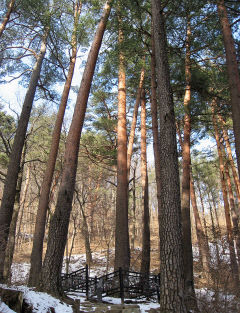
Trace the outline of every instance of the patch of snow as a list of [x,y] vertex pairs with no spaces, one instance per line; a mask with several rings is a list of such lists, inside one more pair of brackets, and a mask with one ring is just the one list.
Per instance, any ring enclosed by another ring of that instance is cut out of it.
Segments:
[[33,312],[35,313],[36,312],[47,313],[49,308],[52,307],[54,308],[56,313],[72,313],[72,307],[49,295],[45,293],[39,292],[29,291],[24,295],[24,299],[25,299],[27,303],[31,304],[34,308]]
[[12,310],[3,302],[2,303],[0,299],[0,312],[3,313],[16,313],[16,312]]
[[159,309],[160,307],[161,306],[157,303],[148,303],[144,304],[140,303],[142,304],[138,304],[140,308],[141,313],[144,313],[150,310],[151,309]]

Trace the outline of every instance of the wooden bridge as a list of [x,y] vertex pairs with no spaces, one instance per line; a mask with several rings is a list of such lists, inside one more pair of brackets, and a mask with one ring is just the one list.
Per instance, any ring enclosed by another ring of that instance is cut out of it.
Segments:
[[159,302],[160,275],[147,274],[131,271],[127,271],[119,268],[119,270],[103,276],[99,277],[90,277],[88,273],[88,266],[87,266],[77,271],[73,272],[69,274],[62,274],[62,287],[64,291],[75,291],[77,290],[86,294],[86,299],[96,298],[101,302],[103,297],[112,296],[121,298],[122,303],[124,303],[124,299],[136,299],[145,298],[154,300]]

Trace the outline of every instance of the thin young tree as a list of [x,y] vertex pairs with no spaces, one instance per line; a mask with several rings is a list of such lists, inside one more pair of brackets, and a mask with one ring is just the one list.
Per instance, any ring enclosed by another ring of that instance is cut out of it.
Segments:
[[141,272],[148,275],[150,270],[150,227],[149,204],[148,180],[147,161],[147,141],[146,118],[146,102],[145,91],[144,88],[142,92],[141,107],[141,174],[142,196],[143,220],[142,243],[141,271]]
[[181,204],[179,174],[176,136],[175,119],[173,99],[171,87],[167,51],[167,44],[165,30],[163,11],[163,1],[157,0],[152,0],[152,12],[154,35],[158,95],[160,127],[160,158],[161,166],[160,170],[161,188],[161,206],[159,219],[160,223],[160,252],[161,272],[160,295],[160,312],[173,312],[186,313],[186,309],[184,301],[184,283],[182,239],[181,218]]
[[57,202],[54,214],[51,219],[49,229],[49,238],[45,257],[41,273],[41,278],[39,286],[40,289],[59,296],[63,293],[61,286],[61,271],[67,237],[70,216],[72,205],[73,195],[76,177],[78,156],[80,141],[91,85],[96,64],[108,18],[110,13],[113,0],[110,0],[105,3],[104,11],[99,23],[93,40],[84,71],[79,89],[73,116],[66,143],[66,148],[64,158],[64,166],[58,194]]

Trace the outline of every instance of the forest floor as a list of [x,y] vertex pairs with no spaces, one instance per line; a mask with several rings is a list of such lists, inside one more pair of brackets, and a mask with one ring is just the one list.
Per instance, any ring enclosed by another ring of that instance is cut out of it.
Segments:
[[[52,312],[59,313],[74,313],[75,311],[72,306],[45,293],[35,292],[34,289],[26,287],[30,266],[28,259],[19,254],[12,267],[12,286],[0,285],[0,287],[15,289],[19,290],[23,292],[25,301],[32,306],[33,312],[46,313]],[[196,293],[201,313],[240,313],[240,299],[231,293],[231,288],[225,283],[225,287],[219,278],[214,284],[206,281],[203,277],[202,273],[197,272],[197,261],[195,261],[195,279]],[[67,293],[70,298],[79,300],[79,312],[110,312],[110,310],[115,313],[119,312],[121,301],[117,298],[104,298],[104,305],[91,302],[87,302],[85,294],[77,292]],[[100,251],[92,254],[93,258],[93,262],[89,275],[93,277],[102,275],[113,270],[112,266],[113,255],[113,251],[110,251],[109,263],[106,259],[106,251]],[[159,303],[142,300],[133,304],[129,304],[123,308],[122,312],[131,313],[129,312],[142,313],[148,312],[152,313],[156,312],[159,307]],[[69,265],[69,273],[75,271],[85,266],[85,254],[76,254],[71,257],[71,261]],[[11,313],[16,312],[7,307],[0,299],[0,313]],[[139,258],[140,250],[136,249],[134,254],[136,268]],[[223,279],[225,275],[224,268],[229,268],[228,261],[220,274],[215,276]],[[153,263],[152,272],[157,273],[157,263]],[[63,268],[63,273],[66,269],[66,262]],[[52,307],[56,311],[50,311]],[[228,281],[226,276],[224,282]]]

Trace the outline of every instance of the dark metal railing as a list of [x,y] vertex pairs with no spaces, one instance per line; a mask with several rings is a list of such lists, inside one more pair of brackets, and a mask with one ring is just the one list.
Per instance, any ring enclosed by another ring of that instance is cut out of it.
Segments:
[[98,300],[101,301],[103,297],[109,296],[113,296],[120,297],[123,304],[125,298],[140,298],[157,299],[159,303],[160,296],[159,292],[160,282],[160,275],[147,274],[131,271],[127,271],[119,268],[119,270],[102,276],[93,278],[88,276],[88,267],[86,264],[86,267],[72,273],[62,275],[62,287],[64,291],[69,291],[78,290],[85,293],[87,298],[97,297]]

